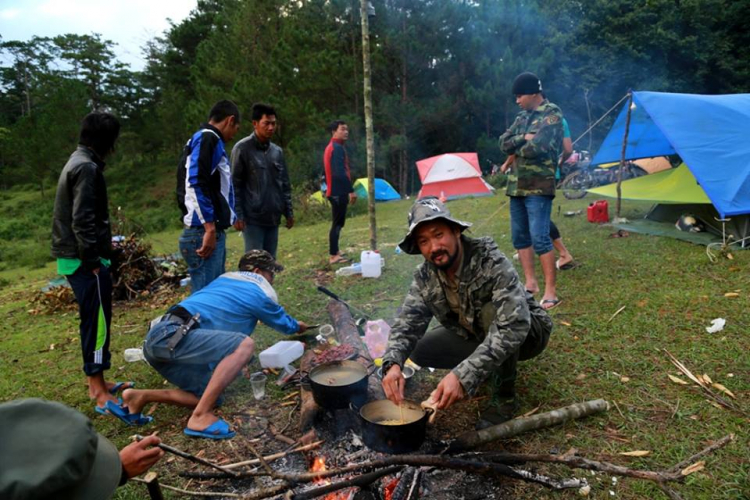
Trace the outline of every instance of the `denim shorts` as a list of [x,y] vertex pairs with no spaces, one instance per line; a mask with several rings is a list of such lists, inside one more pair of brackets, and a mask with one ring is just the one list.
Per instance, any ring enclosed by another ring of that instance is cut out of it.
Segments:
[[167,346],[168,341],[182,324],[174,321],[161,321],[151,328],[144,342],[143,349],[144,355],[149,364],[168,381],[181,389],[201,397],[217,365],[226,357],[232,354],[248,336],[241,333],[206,329],[198,327],[190,331],[172,352]]
[[545,254],[553,250],[552,240],[550,236],[550,221],[553,196],[532,195],[528,196],[510,196],[511,225],[512,241],[515,249],[524,249],[532,247],[537,255]]
[[226,236],[224,231],[216,231],[216,246],[212,254],[206,259],[201,258],[196,252],[203,245],[203,237],[206,230],[202,227],[192,227],[190,228],[185,228],[179,239],[179,249],[188,266],[188,272],[191,278],[191,293],[194,293],[207,285],[225,272],[226,244],[225,240]]

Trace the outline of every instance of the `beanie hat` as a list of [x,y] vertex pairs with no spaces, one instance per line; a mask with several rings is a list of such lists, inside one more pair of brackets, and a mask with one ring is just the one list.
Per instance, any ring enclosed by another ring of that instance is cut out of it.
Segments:
[[540,79],[535,74],[528,72],[524,72],[517,76],[513,82],[512,91],[512,95],[527,95],[542,93],[542,84]]

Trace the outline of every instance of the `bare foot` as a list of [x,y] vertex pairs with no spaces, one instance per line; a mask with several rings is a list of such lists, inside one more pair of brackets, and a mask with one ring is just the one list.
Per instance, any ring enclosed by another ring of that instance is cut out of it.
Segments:
[[193,413],[187,423],[187,428],[194,430],[201,431],[207,428],[220,419],[212,413],[207,413],[203,415],[197,415]]
[[92,394],[90,390],[89,395],[91,399],[95,399],[96,403],[100,408],[104,408],[107,402],[111,401],[116,404],[119,404],[119,400],[108,392],[106,391],[96,394]]
[[533,295],[539,292],[540,290],[538,284],[534,284],[536,285],[525,285],[525,289]]
[[350,261],[347,259],[339,255],[335,255],[330,257],[329,258],[329,264],[347,263]]
[[122,392],[123,406],[128,408],[129,413],[133,414],[142,412],[143,408],[147,402],[144,400],[143,396],[142,391],[137,390],[133,389],[127,389]]

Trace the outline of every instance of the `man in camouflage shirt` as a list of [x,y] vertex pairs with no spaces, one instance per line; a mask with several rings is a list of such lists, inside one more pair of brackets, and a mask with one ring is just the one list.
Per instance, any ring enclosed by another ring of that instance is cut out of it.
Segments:
[[[481,415],[477,428],[483,428],[510,419],[517,408],[515,397],[516,364],[518,360],[529,359],[541,353],[547,345],[553,322],[529,292],[525,291],[513,266],[491,238],[469,238],[461,233],[472,224],[452,218],[445,205],[433,197],[417,201],[410,210],[408,233],[399,246],[406,253],[423,255],[425,262],[418,267],[400,313],[391,331],[387,350],[383,358],[383,387],[387,398],[397,404],[403,399],[404,381],[400,370],[409,356],[418,365],[451,370],[440,382],[430,398],[442,410],[475,391],[487,377],[492,380],[493,404]],[[434,317],[441,325],[427,331],[428,325]]]
[[511,164],[506,193],[510,198],[511,224],[513,246],[517,249],[524,272],[526,289],[533,293],[539,292],[539,288],[534,269],[534,252],[539,256],[545,280],[545,288],[541,306],[548,310],[559,303],[555,285],[555,259],[550,232],[550,219],[552,203],[555,193],[555,171],[564,135],[561,109],[543,96],[541,82],[533,73],[523,73],[514,80],[513,91],[517,103],[522,109],[511,126],[499,139],[500,147],[504,153],[515,156],[515,161]]

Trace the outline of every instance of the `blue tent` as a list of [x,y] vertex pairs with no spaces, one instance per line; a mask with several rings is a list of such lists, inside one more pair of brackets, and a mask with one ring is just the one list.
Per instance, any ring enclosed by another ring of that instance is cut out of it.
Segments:
[[[385,180],[381,178],[375,178],[374,193],[376,202],[400,200],[401,198],[398,192]],[[359,198],[367,199],[368,195],[368,178],[359,178],[354,182],[353,187]]]
[[[750,141],[747,137],[747,131],[750,126],[750,94],[711,95],[678,94],[654,92],[633,92],[633,104],[625,159],[634,159],[678,153],[723,218],[750,213]],[[628,105],[625,105],[594,158],[591,164],[601,164],[620,160]]]

